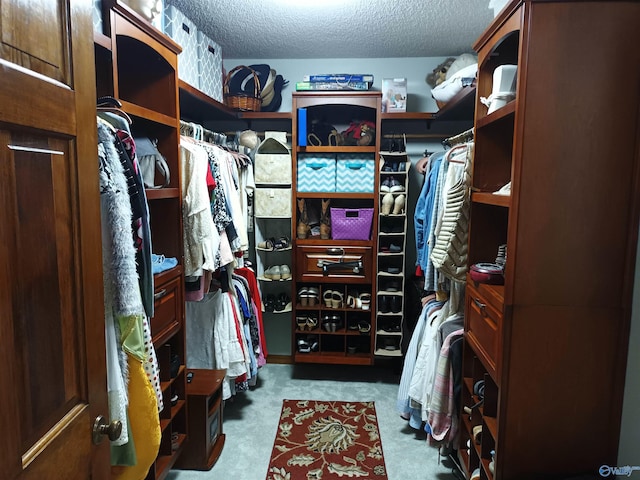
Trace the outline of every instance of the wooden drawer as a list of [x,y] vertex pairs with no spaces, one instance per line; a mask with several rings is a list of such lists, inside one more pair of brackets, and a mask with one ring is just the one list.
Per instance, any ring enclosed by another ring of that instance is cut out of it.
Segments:
[[468,283],[467,286],[465,319],[465,327],[467,338],[475,348],[485,366],[493,378],[496,380],[497,366],[497,360],[499,357],[500,335],[502,327],[502,315],[498,310],[494,308],[490,302]]
[[165,283],[156,286],[154,295],[155,299],[154,304],[154,316],[151,320],[151,329],[154,342],[160,337],[165,337],[172,331],[180,328],[181,311],[182,305],[181,281],[182,277],[178,276],[173,279]]
[[[316,246],[303,246],[296,249],[296,279],[300,282],[336,282],[355,281],[359,283],[371,283],[373,276],[373,255],[371,247],[338,247]],[[348,262],[346,266],[339,265],[333,266],[339,262]]]

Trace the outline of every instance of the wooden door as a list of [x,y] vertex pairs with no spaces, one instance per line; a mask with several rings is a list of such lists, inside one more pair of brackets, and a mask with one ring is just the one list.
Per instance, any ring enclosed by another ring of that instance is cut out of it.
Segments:
[[92,442],[92,426],[97,415],[107,415],[100,218],[96,144],[95,82],[90,0],[0,0],[0,388],[0,477],[7,479],[106,479],[109,472],[108,440],[95,447]]

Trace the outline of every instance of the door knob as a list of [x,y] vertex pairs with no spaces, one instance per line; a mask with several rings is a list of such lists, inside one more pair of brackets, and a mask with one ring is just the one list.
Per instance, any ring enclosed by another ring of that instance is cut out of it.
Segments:
[[122,431],[122,425],[121,421],[117,420],[107,423],[107,421],[101,414],[95,418],[93,429],[93,443],[97,445],[103,442],[104,436],[108,436],[109,440],[113,441],[119,438]]

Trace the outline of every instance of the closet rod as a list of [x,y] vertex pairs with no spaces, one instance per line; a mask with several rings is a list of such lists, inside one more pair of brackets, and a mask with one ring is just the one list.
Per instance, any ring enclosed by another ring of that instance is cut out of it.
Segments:
[[[235,131],[227,131],[223,133],[226,135],[231,136],[235,136],[238,132],[237,130]],[[254,132],[258,135],[262,135],[264,137],[265,132],[264,131],[260,132],[261,131],[256,131]],[[287,138],[291,138],[292,134],[290,133],[286,133]]]
[[[447,134],[437,134],[419,133],[414,134],[403,134],[403,137],[409,139],[436,139],[441,140]],[[381,137],[386,139],[387,138],[398,138],[398,134],[383,134]]]
[[457,135],[448,138],[443,141],[443,145],[446,148],[450,148],[458,144],[464,143],[474,140],[474,129],[473,127]]

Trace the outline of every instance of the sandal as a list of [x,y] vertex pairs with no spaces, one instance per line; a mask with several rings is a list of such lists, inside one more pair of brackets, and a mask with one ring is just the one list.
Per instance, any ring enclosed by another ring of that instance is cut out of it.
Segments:
[[290,305],[290,300],[291,302],[289,295],[283,292],[284,293],[279,294],[279,295],[275,303],[275,311],[277,312],[281,312],[287,309]]
[[316,329],[318,322],[317,318],[313,316],[310,316],[306,318],[306,325],[308,330],[311,331]]
[[273,251],[274,249],[275,241],[273,237],[270,238],[265,240],[266,241],[260,242],[258,243],[257,248],[263,250],[269,251]]
[[364,310],[368,310],[370,309],[371,299],[371,294],[369,293],[362,293],[359,295],[360,307]]
[[313,287],[309,287],[306,294],[307,296],[307,305],[310,306],[314,306],[318,304],[319,302],[319,292],[318,288]]
[[276,300],[275,296],[272,294],[268,294],[264,302],[264,307],[266,312],[274,312],[275,308]]
[[298,339],[298,351],[301,353],[308,353],[312,350],[309,344],[306,340],[302,339]]
[[332,301],[333,293],[335,293],[331,290],[326,290],[323,294],[323,299],[326,307],[332,307]]
[[331,304],[332,308],[341,308],[343,304],[343,299],[344,297],[342,293],[338,291],[332,291],[331,300]]
[[362,307],[362,303],[360,299],[357,294],[353,295],[349,295],[347,298],[347,306],[354,309],[361,309]]
[[308,317],[298,316],[296,318],[296,323],[297,325],[299,330],[304,331],[306,328],[308,324]]
[[289,248],[291,245],[289,238],[285,236],[280,236],[277,241],[272,238],[273,244],[273,248],[276,250],[283,250]]
[[358,323],[358,328],[361,334],[365,334],[370,332],[371,328],[370,322],[362,321]]
[[299,302],[301,306],[309,306],[309,290],[306,288],[301,288],[298,292],[298,296]]

